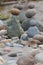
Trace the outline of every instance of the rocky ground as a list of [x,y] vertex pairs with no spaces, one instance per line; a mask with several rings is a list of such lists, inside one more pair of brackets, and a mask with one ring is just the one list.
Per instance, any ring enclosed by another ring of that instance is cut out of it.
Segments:
[[35,2],[37,1],[34,2],[32,1],[27,4],[28,3],[22,3],[21,5],[20,1],[18,5],[18,3],[16,4],[8,5],[4,6],[6,5],[0,6],[0,65],[43,65],[43,1],[39,1]]

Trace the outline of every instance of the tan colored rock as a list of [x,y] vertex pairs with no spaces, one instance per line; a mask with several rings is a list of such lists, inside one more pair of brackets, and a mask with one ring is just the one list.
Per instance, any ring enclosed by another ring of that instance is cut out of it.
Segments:
[[41,44],[42,43],[38,40],[36,40],[32,38],[30,38],[29,43],[30,46],[37,45]]
[[23,41],[22,39],[21,44],[29,46],[29,42],[27,41]]
[[0,42],[6,43],[8,42],[12,42],[12,40],[11,39],[5,39]]
[[34,65],[34,59],[32,55],[30,54],[22,56],[17,60],[17,65]]
[[38,34],[33,37],[33,38],[40,41],[43,41],[43,35]]
[[13,8],[13,10],[12,8],[10,12],[14,15],[19,15],[20,11],[19,9],[15,8]]

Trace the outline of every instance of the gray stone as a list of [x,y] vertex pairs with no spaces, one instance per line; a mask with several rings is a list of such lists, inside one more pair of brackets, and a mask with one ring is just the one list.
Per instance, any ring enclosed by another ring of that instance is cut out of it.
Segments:
[[8,20],[7,27],[8,36],[11,37],[16,37],[16,36],[20,37],[22,33],[24,33],[23,29],[22,28],[20,25],[19,21],[16,16],[12,16],[10,20],[9,22]]
[[24,20],[26,20],[27,19],[25,15],[24,11],[21,11],[20,15],[19,13],[19,18],[21,24]]
[[36,10],[34,9],[28,9],[26,12],[26,17],[29,18],[33,17],[36,13]]
[[28,35],[27,34],[23,34],[21,37],[21,40],[25,40],[24,41],[28,40]]
[[39,29],[35,26],[31,27],[26,31],[28,32],[26,32],[29,37],[33,37],[35,35],[39,33]]
[[25,31],[28,30],[29,27],[33,26],[37,26],[37,22],[36,19],[32,18],[30,18],[28,19],[24,21],[23,20],[22,27]]
[[29,3],[28,6],[29,9],[31,9],[35,8],[35,4],[33,3]]

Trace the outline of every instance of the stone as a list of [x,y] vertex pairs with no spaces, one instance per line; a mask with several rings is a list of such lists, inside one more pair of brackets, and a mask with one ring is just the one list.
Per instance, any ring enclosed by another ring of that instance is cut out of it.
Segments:
[[3,35],[7,34],[7,30],[0,30],[0,36]]
[[38,45],[42,43],[38,40],[36,40],[32,38],[30,38],[28,44],[29,42],[29,46],[35,48],[37,48]]
[[39,29],[35,26],[31,27],[26,31],[28,32],[26,32],[29,37],[31,38],[37,34],[39,33]]
[[3,51],[6,52],[11,52],[11,48],[10,47],[6,47],[6,49],[5,47]]
[[31,9],[35,8],[35,4],[33,3],[29,3],[28,6],[29,9]]
[[17,61],[17,65],[34,65],[34,59],[32,55],[30,54],[26,55],[28,54],[25,55],[20,57]]
[[12,57],[17,57],[17,54],[15,53],[11,53],[7,56]]
[[27,19],[25,15],[24,11],[21,11],[19,15],[19,18],[21,25],[23,21]]
[[4,39],[0,42],[7,43],[11,43],[13,41],[10,39]]
[[22,26],[22,27],[25,31],[28,30],[29,27],[33,26],[37,26],[37,22],[36,19],[32,18],[29,19],[25,20],[24,20],[21,26]]
[[23,34],[22,36],[21,34],[21,40],[25,40],[24,41],[28,40],[28,35],[27,34]]
[[16,8],[20,10],[24,9],[23,8],[23,5],[18,4],[13,7]]
[[37,34],[33,37],[33,38],[42,42],[43,40],[43,35]]
[[35,57],[35,62],[37,63],[41,62],[39,63],[43,63],[43,52],[38,53]]
[[2,65],[6,62],[5,61],[0,55],[0,65]]
[[35,17],[36,11],[35,9],[29,9],[25,12],[27,13],[25,14],[27,18],[32,18],[34,15]]
[[[24,32],[20,24],[18,19],[14,16],[12,16],[10,20],[9,22],[8,20],[7,27],[7,32],[9,37],[17,37],[15,36],[20,37]],[[11,32],[11,30],[12,30],[12,31]]]
[[29,42],[27,41],[25,41],[21,40],[21,44],[25,46],[29,46]]
[[11,14],[15,15],[19,15],[20,11],[19,9],[15,8],[14,8],[10,10]]
[[43,63],[39,63],[41,62],[38,63],[34,65],[43,65]]

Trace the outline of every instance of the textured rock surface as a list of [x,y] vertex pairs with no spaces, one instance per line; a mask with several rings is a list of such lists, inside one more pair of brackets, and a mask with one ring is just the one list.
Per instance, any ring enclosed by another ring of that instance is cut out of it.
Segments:
[[7,29],[8,35],[11,37],[15,37],[13,36],[17,37],[16,36],[20,37],[23,32],[24,32],[20,25],[20,24],[16,18],[17,17],[12,17],[8,23],[7,25]]

